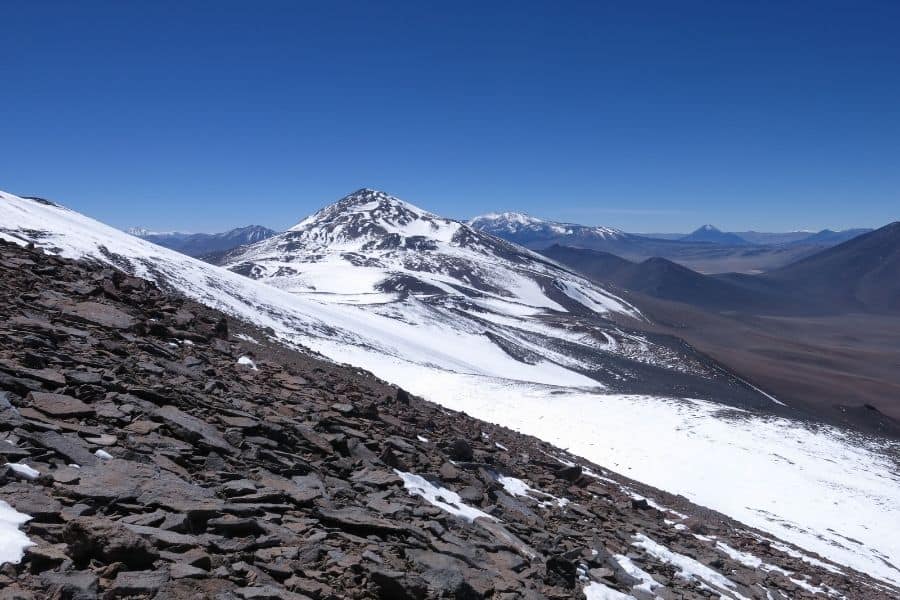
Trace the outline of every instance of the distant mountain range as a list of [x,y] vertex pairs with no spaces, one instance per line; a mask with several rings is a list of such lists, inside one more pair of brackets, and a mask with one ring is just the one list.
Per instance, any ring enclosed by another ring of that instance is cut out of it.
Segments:
[[734,274],[703,275],[663,258],[652,258],[636,263],[602,251],[553,245],[542,253],[619,293],[651,319],[657,331],[677,336],[792,406],[807,408],[832,419],[896,437],[900,434],[900,374],[897,350],[900,337],[900,222],[895,222],[780,268],[758,275]]
[[662,257],[702,273],[724,273],[728,272],[755,273],[776,269],[871,230],[857,229],[838,232],[831,231],[775,233],[753,232],[723,232],[711,225],[705,225],[690,234],[644,234],[628,233],[617,229],[551,221],[534,217],[522,213],[508,212],[489,214],[472,219],[469,223],[472,227],[538,251],[557,245],[603,251],[637,262],[656,257]]
[[[832,245],[837,244],[873,230],[869,228],[857,228],[837,231],[826,229],[815,231],[764,232],[754,231],[745,231],[723,232],[711,225],[705,225],[691,234],[677,233],[635,233],[643,237],[668,240],[686,241],[705,229],[711,229],[729,236],[735,236],[742,241],[737,243],[735,238],[730,238],[738,245],[748,244],[767,246],[775,246],[795,244],[821,244]],[[717,242],[712,239],[708,241]]]
[[544,254],[589,276],[596,281],[659,298],[715,310],[734,311],[751,311],[757,314],[831,314],[853,312],[882,313],[900,313],[900,222],[896,222],[861,235],[791,264],[760,275],[728,274],[704,275],[663,258],[655,257],[636,263],[603,251],[554,245],[544,250]]
[[199,257],[209,254],[227,251],[243,245],[255,243],[271,237],[278,232],[262,226],[252,225],[218,233],[153,232],[141,227],[128,228],[127,233],[161,246],[195,257]]

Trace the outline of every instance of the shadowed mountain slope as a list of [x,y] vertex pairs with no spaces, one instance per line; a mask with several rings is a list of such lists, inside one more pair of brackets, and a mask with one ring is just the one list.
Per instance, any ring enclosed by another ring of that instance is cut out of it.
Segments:
[[590,276],[596,281],[655,297],[719,311],[740,311],[774,315],[817,315],[859,312],[894,314],[900,313],[900,221],[865,234],[782,268],[761,275],[725,274],[711,276],[698,273],[662,258],[652,258],[636,264],[599,251],[559,246],[551,246],[543,254]]
[[765,279],[848,310],[897,314],[900,310],[900,220],[767,274]]
[[555,245],[543,251],[545,255],[591,277],[596,281],[657,298],[684,303],[716,311],[755,310],[781,310],[785,303],[790,302],[790,296],[773,286],[744,284],[744,279],[753,284],[757,282],[751,277],[719,278],[701,274],[663,258],[651,258],[639,263],[628,261],[611,254],[594,250],[573,248]]

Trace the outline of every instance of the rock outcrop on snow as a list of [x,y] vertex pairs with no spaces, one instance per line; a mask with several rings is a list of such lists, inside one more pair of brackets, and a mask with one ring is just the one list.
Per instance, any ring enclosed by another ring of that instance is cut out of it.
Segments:
[[23,556],[0,567],[0,598],[221,598],[225,599],[450,598],[654,598],[803,598],[808,597],[891,598],[900,592],[856,572],[809,556],[718,515],[589,464],[543,442],[427,403],[362,371],[281,346],[264,331],[107,267],[68,260],[6,243],[0,246],[0,455],[0,499],[29,521],[0,529],[0,548],[17,543],[9,531],[27,534]]

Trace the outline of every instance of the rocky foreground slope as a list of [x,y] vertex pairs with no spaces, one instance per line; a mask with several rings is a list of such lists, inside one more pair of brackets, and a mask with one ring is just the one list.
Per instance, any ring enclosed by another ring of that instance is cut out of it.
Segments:
[[[225,599],[354,598],[727,598],[895,598],[899,590],[771,540],[724,517],[600,469],[547,444],[424,402],[367,374],[271,343],[264,332],[119,272],[0,243],[0,466],[0,499],[31,519],[21,526],[31,543],[20,560],[0,567],[0,598],[221,598]],[[0,549],[10,552],[16,541],[0,526]]]

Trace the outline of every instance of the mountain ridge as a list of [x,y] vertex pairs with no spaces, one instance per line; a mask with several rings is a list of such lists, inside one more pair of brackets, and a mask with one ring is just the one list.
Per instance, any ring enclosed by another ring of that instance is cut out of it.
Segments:
[[[603,227],[594,228],[575,224],[562,224],[515,213],[493,213],[492,218],[478,217],[469,221],[472,226],[539,252],[555,244],[610,252],[635,263],[653,257],[662,257],[699,272],[710,274],[736,272],[752,274],[766,271],[783,266],[859,234],[865,230],[850,230],[832,235],[810,233],[802,236],[748,232],[748,240],[735,233],[704,233],[703,226],[693,234],[650,234],[630,233]],[[600,235],[578,235],[578,232],[600,230]],[[803,241],[807,238],[813,239],[810,244]],[[514,218],[503,215],[520,215]]]

